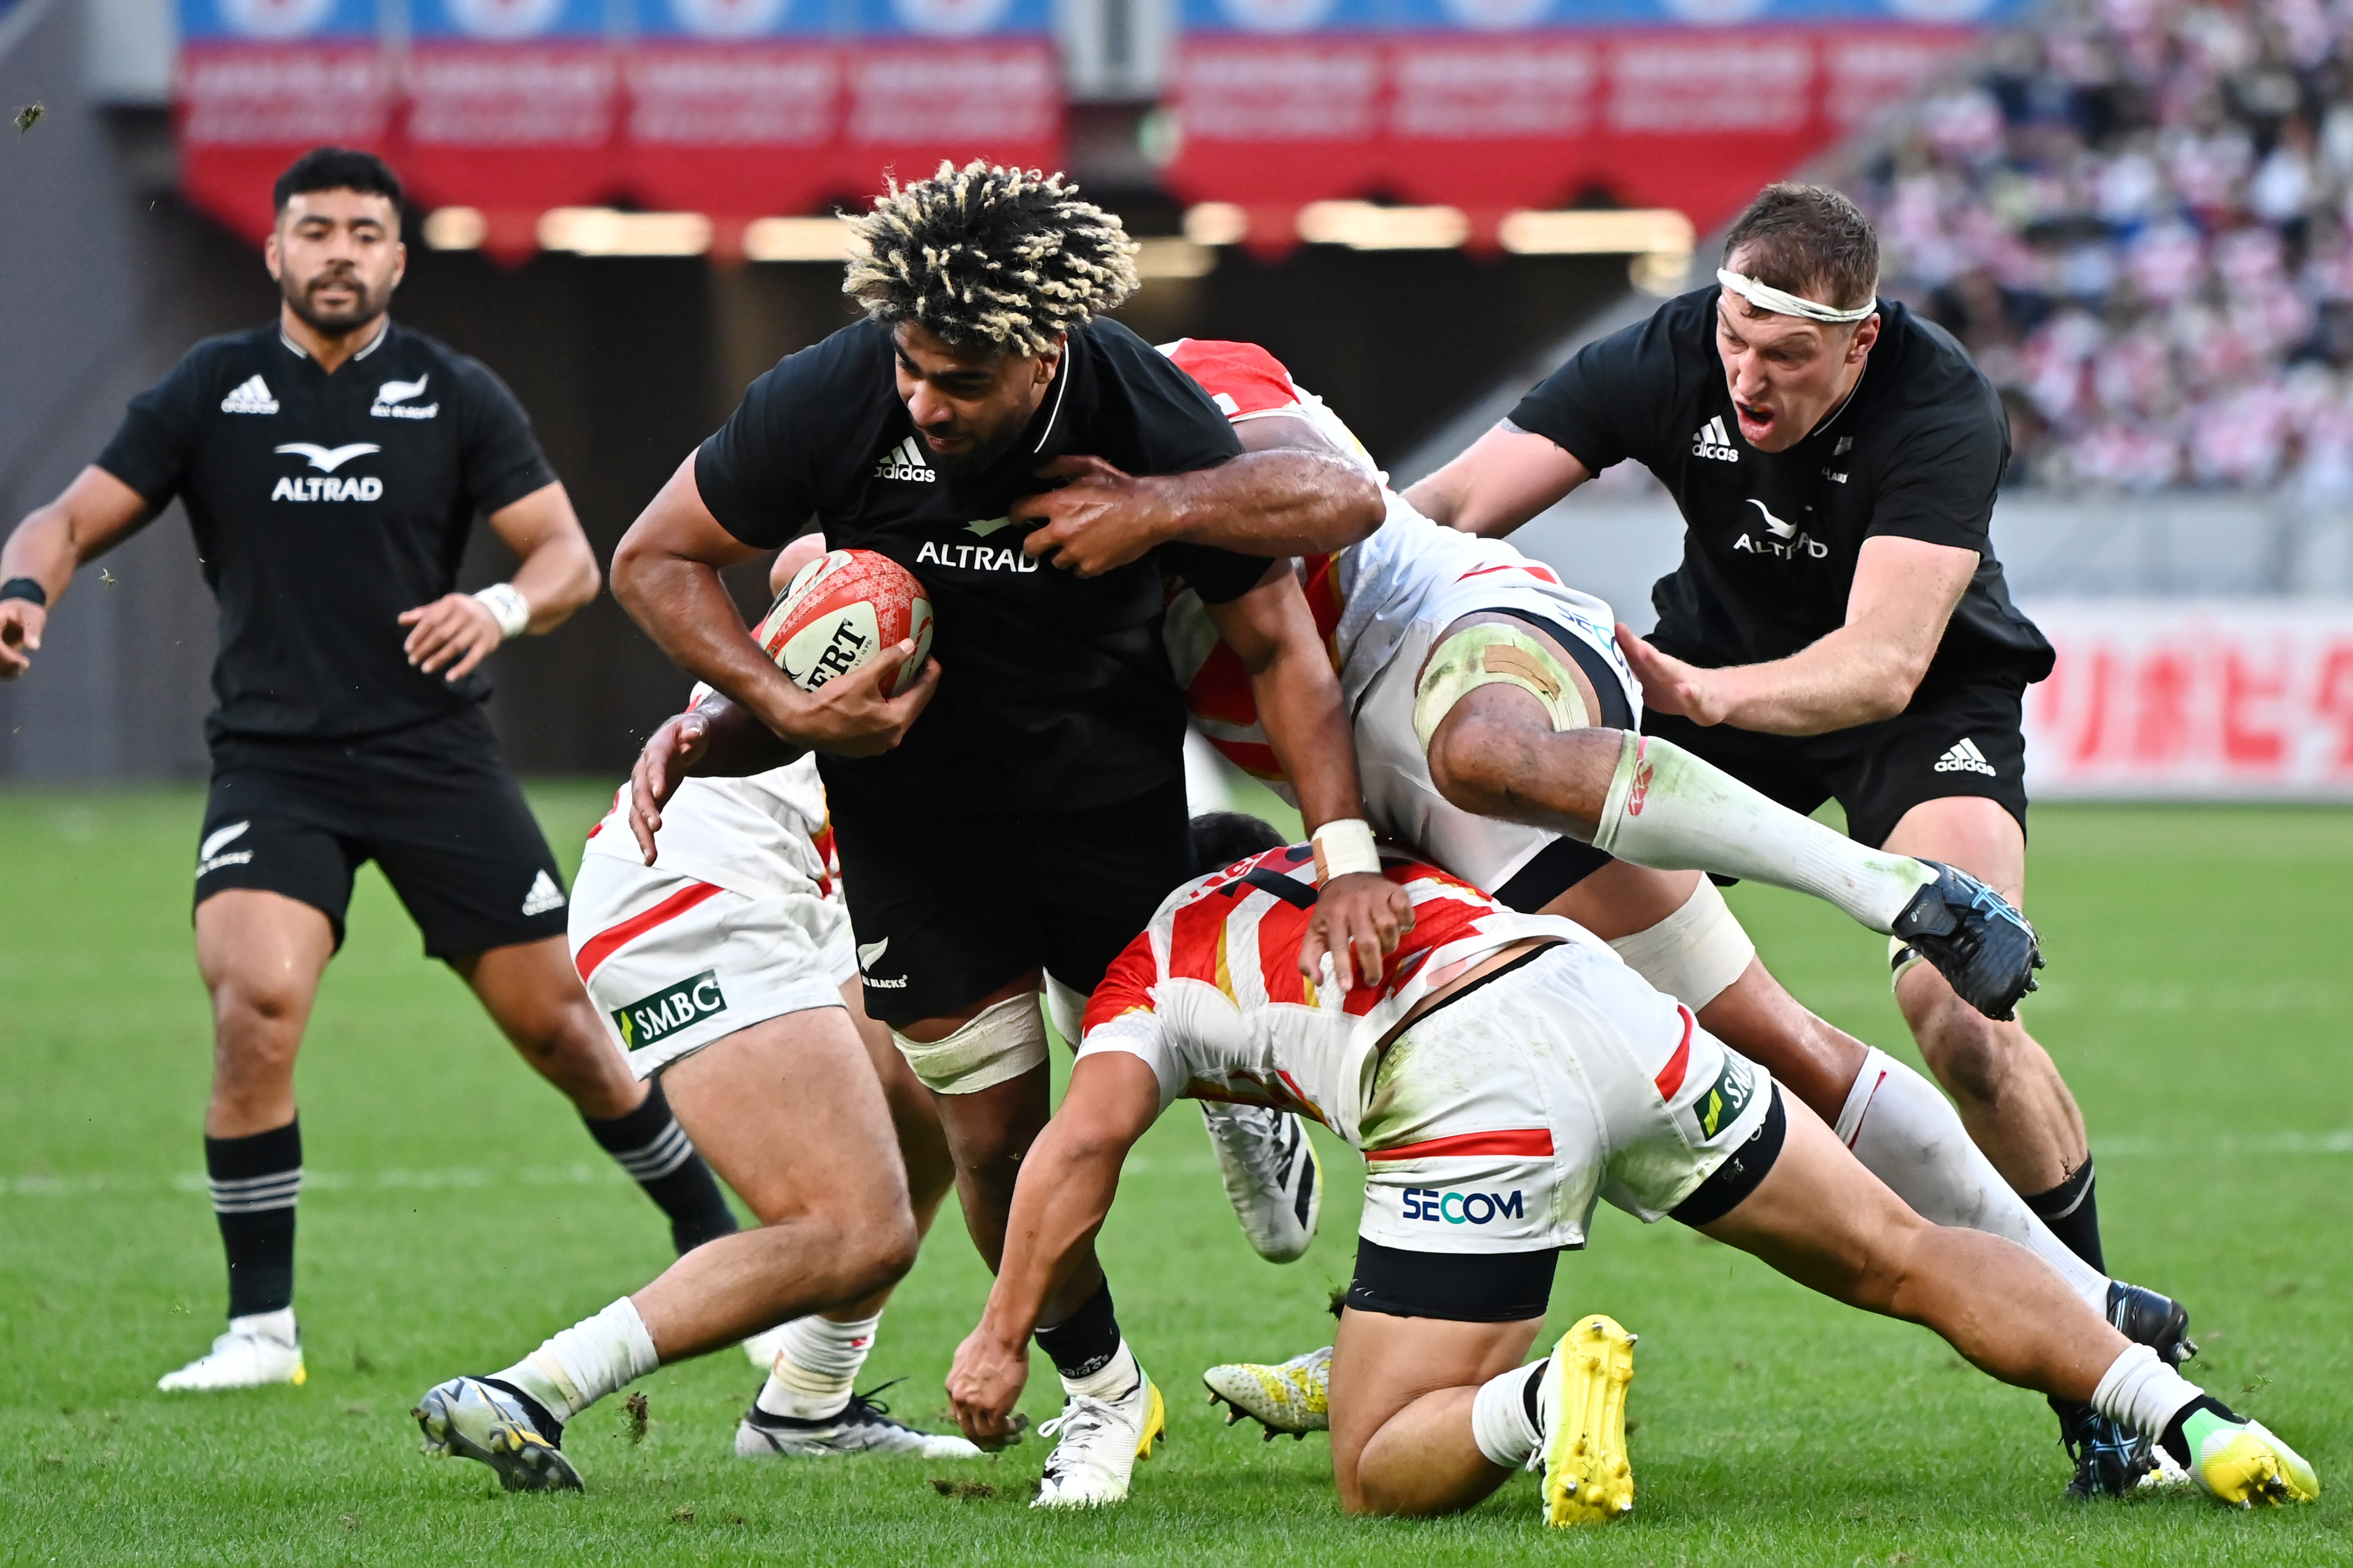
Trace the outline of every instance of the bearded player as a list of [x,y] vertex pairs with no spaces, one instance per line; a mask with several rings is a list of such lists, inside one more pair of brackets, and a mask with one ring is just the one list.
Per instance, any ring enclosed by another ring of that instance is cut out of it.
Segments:
[[1369,1167],[1357,1258],[1335,1342],[1331,1379],[1335,1489],[1350,1513],[1429,1515],[1468,1508],[1531,1461],[1542,1462],[1546,1518],[1555,1525],[1619,1517],[1634,1504],[1622,1420],[1633,1342],[1606,1317],[1579,1323],[1536,1365],[1520,1365],[1544,1315],[1559,1251],[1582,1247],[1597,1197],[1650,1222],[1670,1215],[1840,1301],[1930,1327],[1991,1376],[2093,1408],[2160,1445],[2217,1500],[2238,1505],[2313,1500],[2319,1486],[2312,1467],[2259,1424],[2242,1418],[2105,1321],[2043,1262],[2006,1239],[1926,1224],[1854,1161],[1822,1121],[1572,921],[1514,913],[1462,881],[1398,856],[1385,873],[1412,898],[1416,921],[1377,984],[1342,995],[1303,980],[1297,962],[1314,894],[1305,847],[1272,847],[1179,888],[1110,970],[1090,1003],[1078,1059],[1062,1105],[1023,1163],[998,1277],[980,1322],[959,1348],[947,1387],[960,1424],[978,1442],[1002,1442],[1028,1373],[1028,1343],[1042,1306],[1092,1259],[1129,1150],[1174,1099],[1194,1094],[1271,1103],[1320,1121],[1365,1154]]
[[[1390,492],[1388,520],[1370,540],[1300,563],[1304,587],[1352,704],[1369,816],[1379,833],[1417,845],[1467,880],[1497,886],[1505,907],[1566,916],[1603,935],[1641,973],[1806,1100],[1869,1168],[1931,1221],[1987,1230],[2026,1246],[2060,1271],[2086,1302],[2173,1359],[2187,1353],[2185,1314],[2161,1296],[2109,1280],[2070,1253],[1976,1150],[1949,1104],[1919,1074],[1811,1016],[1771,978],[1715,887],[1703,877],[1615,859],[1592,848],[1593,822],[1577,837],[1473,815],[1449,798],[1431,774],[1459,775],[1515,723],[1535,741],[1583,725],[1596,742],[1567,775],[1556,755],[1526,760],[1522,789],[1579,787],[1597,821],[1602,816],[1641,705],[1639,690],[1609,637],[1609,609],[1508,546],[1438,527]],[[1943,891],[1936,867],[1865,849],[1701,765],[1685,777],[1651,776],[1640,801],[1620,787],[1616,839],[1652,865],[1731,871],[1822,896],[1883,932],[1911,903],[1932,909]],[[1164,349],[1227,409],[1244,440],[1325,441],[1371,470],[1370,459],[1331,410],[1257,345],[1187,339]],[[1282,783],[1230,658],[1182,595],[1168,618],[1172,648],[1196,722],[1229,759],[1280,788]],[[1321,1427],[1327,1352],[1317,1351],[1273,1367],[1234,1363],[1209,1370],[1211,1390],[1277,1431]],[[2008,968],[1990,968],[1966,923],[1952,940],[1926,942],[1992,1008],[2026,979],[2031,944],[2012,946]],[[2021,934],[1994,900],[1974,909],[1962,896],[1945,900],[1993,936]]]

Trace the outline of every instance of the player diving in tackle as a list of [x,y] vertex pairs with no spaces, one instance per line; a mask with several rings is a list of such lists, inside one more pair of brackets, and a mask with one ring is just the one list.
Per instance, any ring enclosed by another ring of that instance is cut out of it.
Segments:
[[[2035,944],[2004,903],[1950,869],[1859,845],[1778,805],[1672,746],[1635,736],[1641,692],[1610,637],[1610,609],[1508,545],[1437,526],[1391,491],[1387,520],[1369,540],[1300,563],[1306,595],[1340,667],[1372,825],[1517,910],[1565,916],[1607,939],[1635,970],[1807,1101],[1873,1173],[1928,1220],[2004,1235],[2044,1258],[2093,1309],[2175,1362],[2189,1354],[2186,1313],[2161,1295],[2112,1280],[2077,1258],[1992,1168],[1947,1100],[1917,1072],[1813,1016],[1775,982],[1713,884],[1685,868],[1736,874],[1826,898],[1876,931],[1953,918],[1950,936],[1915,938],[1978,1006],[2001,1012],[2029,981]],[[1187,339],[1164,349],[1227,409],[1243,442],[1323,443],[1373,469],[1345,425],[1257,345]],[[1231,761],[1282,787],[1235,665],[1186,595],[1168,616],[1169,643],[1196,723]],[[1326,1354],[1320,1350],[1275,1367],[1235,1364],[1210,1369],[1211,1390],[1276,1430],[1321,1429]],[[1532,826],[1526,807],[1539,801],[1554,815]],[[1509,781],[1514,799],[1495,799],[1495,779]]]
[[[997,1281],[979,1323],[958,1349],[947,1387],[960,1424],[976,1442],[1002,1442],[1028,1374],[1028,1342],[1043,1303],[1095,1266],[1092,1251],[1133,1143],[1180,1096],[1255,1100],[1315,1118],[1366,1154],[1368,1171],[1357,1260],[1333,1350],[1331,1405],[1335,1485],[1350,1513],[1438,1514],[1467,1507],[1535,1460],[1550,1523],[1609,1520],[1633,1507],[1622,1420],[1633,1341],[1606,1318],[1582,1321],[1535,1366],[1520,1365],[1544,1314],[1559,1251],[1581,1247],[1597,1197],[1650,1222],[1670,1215],[1840,1301],[1930,1327],[1991,1376],[2091,1406],[2159,1444],[2216,1499],[2238,1505],[2312,1500],[2319,1492],[2313,1468],[2260,1424],[2241,1417],[2100,1318],[2047,1265],[2009,1240],[1925,1222],[1850,1156],[1825,1122],[1573,921],[1514,913],[1465,882],[1395,855],[1384,873],[1411,897],[1415,922],[1375,984],[1341,994],[1302,979],[1297,960],[1314,891],[1312,850],[1273,846],[1180,886],[1111,967],[1093,994],[1068,1094],[1022,1163]],[[1279,842],[1267,826],[1228,817],[1210,828]]]

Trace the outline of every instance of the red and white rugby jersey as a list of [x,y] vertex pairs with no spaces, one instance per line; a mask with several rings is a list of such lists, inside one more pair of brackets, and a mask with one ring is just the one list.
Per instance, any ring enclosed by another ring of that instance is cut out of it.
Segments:
[[[645,868],[648,877],[684,876],[755,899],[799,889],[814,881],[824,897],[837,897],[839,879],[825,793],[814,756],[805,756],[791,763],[745,777],[692,778],[683,781],[662,814],[656,866]],[[642,865],[641,854],[628,822],[631,786],[626,782],[616,792],[614,807],[590,831],[585,851]],[[697,685],[694,701],[709,689]]]
[[[1336,553],[1303,558],[1295,563],[1311,612],[1327,645],[1351,710],[1392,655],[1426,601],[1461,580],[1493,574],[1502,582],[1524,575],[1556,589],[1565,588],[1554,571],[1507,544],[1440,526],[1418,512],[1391,489],[1362,445],[1320,398],[1298,386],[1280,362],[1257,344],[1185,338],[1160,348],[1203,387],[1234,424],[1276,416],[1304,419],[1384,484],[1388,517],[1371,537]],[[1224,756],[1288,796],[1280,764],[1260,724],[1246,670],[1236,655],[1222,644],[1197,595],[1187,590],[1172,599],[1165,624],[1165,638],[1195,723]]]
[[1511,942],[1539,935],[1590,942],[1594,940],[1568,921],[1511,912],[1473,886],[1390,849],[1383,850],[1384,875],[1411,898],[1415,925],[1388,961],[1379,984],[1342,993],[1303,977],[1296,963],[1316,895],[1312,848],[1295,845],[1250,858],[1178,889],[1111,966],[1089,1000],[1080,1055],[1116,1049],[1139,1057],[1155,1068],[1166,1104],[1180,1097],[1273,1106],[1313,1117],[1355,1143],[1377,1068],[1376,1044],[1427,994]]

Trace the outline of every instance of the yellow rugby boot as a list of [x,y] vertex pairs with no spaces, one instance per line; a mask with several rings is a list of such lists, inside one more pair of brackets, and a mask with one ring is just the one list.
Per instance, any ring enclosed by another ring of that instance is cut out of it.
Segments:
[[1227,1404],[1229,1426],[1248,1416],[1261,1422],[1266,1442],[1283,1433],[1302,1440],[1307,1432],[1329,1429],[1329,1384],[1332,1347],[1325,1346],[1279,1363],[1220,1363],[1202,1374],[1211,1405]]
[[2184,1424],[2184,1435],[2193,1461],[2189,1468],[2202,1487],[2218,1500],[2240,1508],[2316,1500],[2321,1487],[2312,1465],[2257,1421],[2230,1422],[2207,1410],[2193,1413]]
[[1633,1376],[1633,1348],[1638,1338],[1605,1314],[1581,1319],[1555,1346],[1537,1395],[1544,1428],[1540,1450],[1546,1521],[1553,1527],[1607,1522],[1633,1510],[1634,1491],[1624,1427],[1626,1394]]

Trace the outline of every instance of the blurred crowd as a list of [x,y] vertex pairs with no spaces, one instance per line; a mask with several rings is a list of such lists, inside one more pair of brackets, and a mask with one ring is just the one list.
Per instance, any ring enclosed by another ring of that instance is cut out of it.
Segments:
[[1969,347],[2008,402],[2019,458],[2012,480],[2066,488],[2277,488],[2315,500],[2353,500],[2353,0],[2055,0],[2031,28],[2003,37],[1972,83],[1925,100],[1862,182],[1886,246],[1883,291],[1935,316]]

